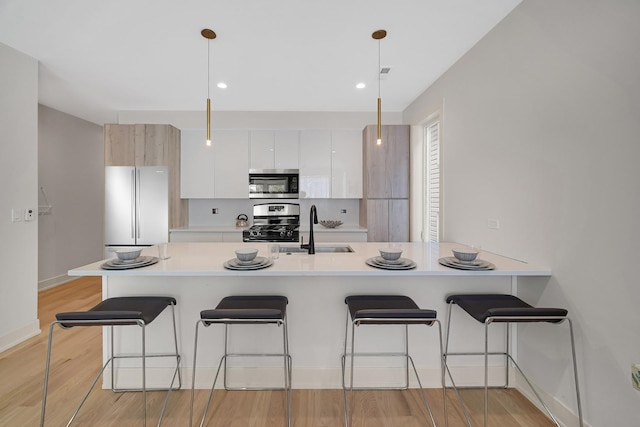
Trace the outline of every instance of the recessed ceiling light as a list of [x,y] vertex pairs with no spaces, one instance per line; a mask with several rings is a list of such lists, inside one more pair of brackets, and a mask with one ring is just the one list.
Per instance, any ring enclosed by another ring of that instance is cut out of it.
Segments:
[[218,88],[225,89],[227,88],[227,84],[223,82],[219,82],[217,85]]
[[362,89],[366,87],[366,84],[364,83],[358,83],[356,86],[357,89]]

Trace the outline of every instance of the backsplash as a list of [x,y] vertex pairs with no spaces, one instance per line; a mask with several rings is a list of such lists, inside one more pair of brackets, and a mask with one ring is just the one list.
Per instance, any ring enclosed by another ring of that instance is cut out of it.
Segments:
[[[309,220],[309,211],[312,204],[316,205],[319,220],[340,220],[346,225],[359,225],[359,199],[286,199],[261,200],[239,199],[189,199],[189,226],[234,226],[238,214],[246,214],[252,226],[253,205],[261,203],[274,203],[283,202],[300,204],[301,214],[301,224],[306,225]],[[212,209],[217,209],[217,213],[213,214]],[[341,212],[346,209],[346,213]]]

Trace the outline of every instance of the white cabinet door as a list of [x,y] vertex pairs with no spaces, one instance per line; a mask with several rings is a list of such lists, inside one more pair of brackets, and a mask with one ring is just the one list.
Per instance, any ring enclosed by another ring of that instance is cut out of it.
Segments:
[[274,139],[274,163],[275,169],[299,169],[299,130],[280,130],[275,132]]
[[331,198],[336,199],[358,199],[363,197],[362,176],[363,178],[362,161],[363,154],[362,149],[362,132],[357,130],[340,130],[336,131],[332,131],[331,164]]
[[249,132],[240,130],[220,130],[213,133],[213,145],[215,154],[214,163],[214,190],[215,198],[230,199],[238,198],[247,199],[249,191],[248,182],[249,158]]
[[300,198],[331,198],[331,132],[328,130],[302,130],[300,133],[300,165],[299,169],[300,179]]
[[183,129],[181,132],[181,143],[180,196],[182,199],[199,198],[214,198],[214,159],[215,147],[211,146],[206,146],[206,130],[197,130]]
[[250,169],[274,169],[274,132],[269,130],[255,130],[250,132]]

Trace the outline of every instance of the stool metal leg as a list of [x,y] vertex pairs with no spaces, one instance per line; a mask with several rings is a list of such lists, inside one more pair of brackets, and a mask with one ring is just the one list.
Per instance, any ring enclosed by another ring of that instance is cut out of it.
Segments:
[[190,427],[193,423],[193,418],[195,395],[195,387],[198,335],[200,325],[207,327],[214,323],[221,323],[225,325],[224,340],[224,353],[219,362],[211,389],[200,422],[200,427],[204,426],[207,413],[211,403],[217,381],[222,370],[224,376],[223,383],[225,389],[230,390],[281,390],[285,391],[285,401],[286,421],[287,427],[291,426],[292,401],[291,364],[291,356],[289,352],[288,333],[285,313],[283,320],[263,319],[254,319],[242,321],[233,319],[233,323],[273,323],[283,327],[283,350],[284,388],[232,388],[227,385],[227,358],[235,356],[280,356],[280,354],[234,354],[228,352],[228,328],[230,323],[229,319],[216,320],[206,319],[201,319],[196,322],[196,327],[194,343],[194,354],[192,376],[191,399],[189,422]]
[[[345,333],[344,352],[341,359],[342,373],[344,420],[345,427],[350,425],[351,417],[354,411],[349,411],[349,406],[353,406],[354,398],[354,375],[355,357],[357,354],[355,351],[355,327],[359,325],[360,321],[365,319],[361,319],[351,322],[351,348],[349,352],[348,350],[349,310],[347,310]],[[410,364],[415,374],[422,399],[429,416],[432,426],[436,426],[435,419],[424,390],[414,362],[408,351],[408,323],[401,323],[401,319],[389,319],[392,321],[396,321],[405,327],[405,351],[403,354],[381,353],[375,353],[370,355],[375,355],[404,356],[406,367],[406,385],[403,389],[409,389],[409,384],[408,372]],[[429,322],[438,324],[439,351],[442,356],[442,334],[440,322],[436,319],[429,319]],[[349,383],[348,387],[349,397],[347,397],[347,386],[345,382],[346,370],[346,358],[350,356],[350,364]],[[448,426],[448,417],[445,412],[445,422]],[[441,369],[443,369],[443,359],[441,355]],[[443,388],[443,395],[446,403],[446,395]],[[442,371],[442,381],[444,381],[444,371]]]
[[[488,390],[496,387],[490,387],[488,379],[488,359],[489,355],[505,355],[505,361],[506,376],[505,385],[499,388],[506,388],[509,384],[508,368],[510,362],[515,367],[527,384],[550,419],[559,427],[561,426],[533,385],[512,356],[509,350],[511,324],[517,322],[524,322],[528,321],[561,323],[567,321],[569,326],[569,330],[571,342],[572,360],[579,421],[579,426],[584,426],[583,421],[581,401],[579,387],[574,335],[572,323],[570,318],[562,316],[501,316],[497,318],[488,317],[484,323],[485,333],[484,353],[467,352],[453,353],[448,352],[449,336],[451,325],[451,314],[453,302],[450,302],[448,308],[446,342],[445,346],[444,361],[450,355],[482,355],[484,358],[484,383],[483,387],[484,401],[483,413],[484,426],[488,427]],[[505,323],[506,329],[506,347],[504,353],[489,352],[488,326],[492,323],[497,320],[501,323]],[[476,387],[465,387],[468,388],[478,388]]]

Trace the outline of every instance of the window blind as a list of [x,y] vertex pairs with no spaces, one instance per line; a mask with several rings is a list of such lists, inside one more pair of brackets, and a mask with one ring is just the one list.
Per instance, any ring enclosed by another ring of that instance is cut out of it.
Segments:
[[429,123],[425,128],[425,179],[425,207],[424,212],[425,220],[424,228],[426,235],[428,241],[433,241],[438,242],[440,238],[441,189],[440,170],[440,121]]

